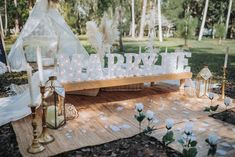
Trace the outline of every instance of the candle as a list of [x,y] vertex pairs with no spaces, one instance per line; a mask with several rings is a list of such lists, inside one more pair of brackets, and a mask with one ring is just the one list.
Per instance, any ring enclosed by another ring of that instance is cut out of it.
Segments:
[[39,74],[39,77],[41,85],[43,85],[44,81],[43,83],[43,71],[42,60],[41,51],[38,45],[37,50],[37,62]]
[[29,86],[30,100],[30,105],[32,105],[33,107],[34,103],[33,93],[32,84],[32,69],[30,65],[28,63],[27,65],[27,70],[28,82]]
[[227,63],[228,57],[228,53],[226,53],[225,56],[224,64],[224,68],[227,68]]

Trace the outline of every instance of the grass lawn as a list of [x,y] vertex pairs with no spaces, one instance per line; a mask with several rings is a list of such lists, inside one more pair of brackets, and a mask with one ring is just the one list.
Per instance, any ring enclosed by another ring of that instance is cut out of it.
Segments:
[[[227,46],[231,47],[230,48],[228,63],[228,78],[233,82],[235,82],[235,40],[227,40],[223,41],[221,45],[218,44],[218,40],[217,39],[211,40],[213,39],[204,39],[201,41],[193,40],[189,40],[189,48],[184,48],[184,49],[188,50],[192,52],[192,56],[189,60],[189,64],[195,77],[196,74],[203,68],[204,64],[208,64],[210,69],[214,75],[215,79],[219,79],[222,75],[222,69],[224,61],[224,56],[226,49]],[[170,38],[165,40],[165,41],[161,43],[157,41],[155,42],[156,46],[156,47],[160,47],[161,51],[165,51],[165,47],[168,47],[168,51],[171,52],[175,50],[177,48],[183,48],[183,44],[184,44],[184,40],[183,39],[175,38]],[[139,46],[142,46],[142,52],[147,42],[147,38],[140,40],[142,41],[130,38],[124,38],[123,40],[125,51],[126,52],[138,52]],[[86,36],[79,36],[79,38],[81,42],[83,46],[84,45],[88,52],[94,52],[87,40]],[[8,53],[13,43],[16,39],[10,39],[10,38],[6,40],[6,47]]]

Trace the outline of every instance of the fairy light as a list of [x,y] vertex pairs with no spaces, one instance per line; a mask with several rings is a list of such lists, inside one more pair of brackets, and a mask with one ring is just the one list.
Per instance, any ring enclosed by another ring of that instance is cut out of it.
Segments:
[[[94,54],[90,56],[89,60],[84,62],[83,58],[78,54],[70,56],[66,56],[62,55],[58,56],[58,67],[57,72],[61,77],[63,81],[71,81],[94,80],[103,80],[113,78],[118,78],[138,76],[144,76],[153,75],[172,72],[176,73],[181,72],[189,72],[191,67],[188,67],[188,57],[191,57],[191,53],[185,52],[178,52],[174,53],[161,53],[162,59],[162,65],[155,65],[154,63],[157,59],[158,54],[154,53],[150,53],[132,54],[129,53],[124,55],[126,58],[126,63],[124,63],[124,57],[119,54],[108,54],[108,68],[102,68],[100,61],[99,56]],[[86,67],[88,71],[83,71],[84,67]],[[141,60],[143,63],[143,65],[140,65]],[[114,61],[115,56],[116,58],[115,64]],[[69,71],[69,75],[65,74]],[[175,59],[178,62],[175,64]],[[177,57],[180,59],[176,59]],[[176,67],[173,66],[176,65]]]

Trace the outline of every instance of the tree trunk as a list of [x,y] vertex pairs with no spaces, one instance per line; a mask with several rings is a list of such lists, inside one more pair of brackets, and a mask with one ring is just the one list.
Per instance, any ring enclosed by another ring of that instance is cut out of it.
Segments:
[[222,39],[223,38],[219,37],[219,41],[218,44],[221,45],[222,41]]
[[145,18],[146,14],[147,0],[143,0],[142,17],[141,15],[141,19],[140,28],[139,38],[143,38],[145,25]]
[[18,34],[20,30],[19,29],[19,14],[17,10],[17,0],[14,0],[14,4],[16,9],[15,12],[16,10],[15,24],[15,35],[17,35]]
[[29,10],[32,10],[34,4],[32,3],[34,3],[33,0],[29,0],[28,4],[29,6]]
[[3,25],[1,11],[0,13],[0,33],[2,36],[2,38],[5,38],[4,30]]
[[5,17],[5,37],[7,35],[8,27],[8,18],[7,13],[8,15],[7,10],[7,0],[5,0],[4,3]]
[[228,30],[230,17],[231,13],[232,3],[233,0],[229,0],[229,4],[227,16],[226,22],[225,33],[224,39],[226,39]]
[[119,32],[120,30],[119,38],[119,42],[120,50],[123,54],[124,52],[124,48],[122,38],[122,32],[123,34],[122,29],[122,7],[119,7],[118,9],[118,13],[119,19],[118,17],[119,25]]
[[215,39],[215,25],[213,23],[212,30],[212,39]]
[[135,15],[134,10],[135,2],[136,1],[132,0],[132,30],[131,28],[132,32],[131,30],[132,38],[136,37],[135,36]]
[[205,25],[207,12],[208,8],[209,0],[206,0],[205,5],[204,11],[203,14],[202,22],[199,34],[198,39],[198,41],[201,41],[202,39],[204,28]]
[[188,47],[188,21],[187,19],[185,26],[185,35],[184,40],[185,38],[185,42],[184,46],[187,47]]
[[161,0],[158,0],[158,19],[159,29],[158,33],[159,41],[162,42],[163,41],[162,32],[162,27],[161,14]]
[[205,24],[207,13],[209,0],[206,0],[205,5],[203,16],[203,17],[200,30],[199,34],[198,41],[201,41],[203,34]]

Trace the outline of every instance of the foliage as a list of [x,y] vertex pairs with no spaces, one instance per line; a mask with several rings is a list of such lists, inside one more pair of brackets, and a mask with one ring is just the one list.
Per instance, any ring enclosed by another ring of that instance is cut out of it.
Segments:
[[207,144],[208,143],[210,146],[210,147],[208,151],[208,155],[207,153],[208,156],[213,155],[217,154],[216,153],[217,147],[217,145],[210,144],[208,139],[205,140]]
[[[86,34],[86,22],[88,21],[95,20],[99,25],[105,12],[107,13],[110,18],[115,18],[115,9],[121,6],[122,14],[122,35],[129,34],[131,22],[131,0],[118,0],[114,1],[110,0],[59,0],[59,9],[63,15],[66,21],[75,33],[80,34]],[[175,26],[176,30],[182,30],[182,25],[185,26],[185,19],[187,19],[186,15],[192,17],[192,19],[198,19],[200,23],[204,6],[204,0],[162,0],[162,11],[163,15],[167,17]],[[229,0],[210,0],[209,5],[205,27],[209,29],[214,29],[216,24],[220,22],[225,22],[227,14]],[[17,0],[18,5],[16,9],[14,3],[7,0],[8,22],[8,31],[14,30],[15,26],[15,19],[19,14],[19,21],[20,29],[22,29],[28,17],[29,13],[29,4],[28,0]],[[142,7],[142,0],[135,0],[135,12],[136,30],[139,30]],[[152,5],[151,3],[157,1],[148,1],[147,8],[147,14],[149,13]],[[233,19],[235,15],[235,6],[233,2],[231,15],[231,19]],[[188,33],[192,35],[197,34],[197,29],[192,29],[193,33]],[[199,28],[199,23],[196,22],[192,25],[196,28]],[[4,6],[4,0],[0,1],[0,6]],[[182,37],[182,33],[177,33],[178,36]],[[5,20],[3,15],[3,26],[4,24]],[[229,24],[234,26],[233,22]],[[230,30],[234,29],[232,26]],[[192,21],[188,21],[189,24]],[[179,23],[182,23],[180,27]],[[188,38],[192,38],[189,35]]]
[[163,136],[162,141],[164,145],[168,145],[173,142],[175,141],[174,136],[174,134],[172,130],[171,130],[174,124],[174,120],[172,119],[167,119],[166,122],[166,127],[167,131],[165,135]]
[[220,24],[216,24],[215,27],[216,31],[215,36],[218,38],[223,38],[225,34],[225,24],[223,23],[218,23]]
[[181,37],[189,39],[193,37],[194,35],[195,37],[195,32],[197,25],[197,19],[195,19],[191,17],[187,18],[184,18],[181,22],[180,20],[177,24],[177,35]]
[[146,117],[144,113],[143,112],[143,107],[144,107],[142,103],[137,103],[136,106],[136,111],[139,113],[136,115],[134,115],[135,119],[139,122],[139,132],[141,132],[141,124],[142,122],[145,118]]
[[214,106],[206,107],[205,106],[204,112],[214,112],[218,109],[219,105]]
[[183,150],[182,155],[183,153],[183,157],[196,157],[196,156],[198,152],[197,151],[197,147],[196,149],[197,142],[195,136],[193,134],[192,130],[193,124],[189,122],[185,124],[185,129],[183,134],[178,140],[179,143],[183,146]]
[[167,131],[167,133],[163,136],[162,140],[164,145],[168,145],[173,142],[175,141],[174,136],[174,135],[173,131]]
[[[16,19],[18,13],[19,17],[19,21],[20,29],[24,28],[23,27],[23,26],[27,20],[27,19],[29,15],[29,8],[25,7],[28,6],[28,1],[26,0],[17,0],[17,7],[14,5],[13,0],[11,1],[13,2],[8,2],[7,5],[7,12],[8,24],[8,28],[7,32],[12,32],[13,34],[15,27],[15,17]],[[4,6],[4,1],[2,1],[4,0],[0,1],[0,6]],[[5,18],[3,21],[4,24],[5,20]]]
[[217,148],[218,138],[216,134],[209,134],[207,139],[205,141],[208,145],[209,143],[210,149],[209,147],[208,154],[206,155],[210,156],[210,155],[214,156],[216,153]]
[[180,37],[184,38],[185,42],[185,46],[189,46],[187,45],[188,39],[190,39],[195,36],[195,32],[197,27],[197,19],[193,18],[192,17],[188,15],[187,17],[180,21],[178,21],[177,26],[177,30],[176,35]]
[[148,124],[146,128],[143,131],[144,134],[150,134],[155,130],[156,130],[154,125],[152,125],[152,124],[154,117],[154,112],[153,112],[149,110],[145,113],[143,113],[143,111],[144,105],[141,103],[136,103],[136,107],[135,108],[138,113],[137,115],[134,115],[135,119],[139,122],[139,131],[141,134],[141,125],[144,119],[146,118],[148,120]]

